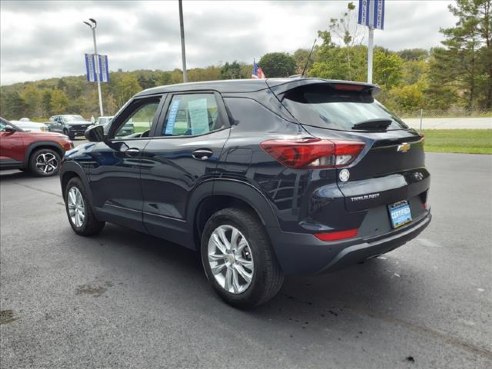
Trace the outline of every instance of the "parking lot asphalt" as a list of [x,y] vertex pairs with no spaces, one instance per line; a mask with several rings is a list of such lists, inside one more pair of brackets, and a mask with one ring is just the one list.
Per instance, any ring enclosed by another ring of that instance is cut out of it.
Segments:
[[75,235],[68,225],[57,178],[33,178],[21,172],[0,172],[1,214],[0,279],[1,283],[0,368],[304,368],[492,368],[492,196],[492,156],[449,154],[427,154],[427,164],[432,174],[431,203],[434,217],[431,226],[416,239],[389,254],[339,272],[318,276],[288,277],[279,295],[268,304],[253,311],[238,311],[224,304],[207,285],[197,254],[161,240],[109,224],[97,238],[83,238]]

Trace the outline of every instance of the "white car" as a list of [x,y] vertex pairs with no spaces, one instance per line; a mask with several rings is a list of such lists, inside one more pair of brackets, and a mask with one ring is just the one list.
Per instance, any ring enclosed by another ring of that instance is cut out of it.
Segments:
[[18,127],[24,130],[24,131],[39,132],[48,132],[48,127],[46,124],[42,123],[33,122],[28,118],[22,118],[19,120],[11,120],[12,124],[13,123]]

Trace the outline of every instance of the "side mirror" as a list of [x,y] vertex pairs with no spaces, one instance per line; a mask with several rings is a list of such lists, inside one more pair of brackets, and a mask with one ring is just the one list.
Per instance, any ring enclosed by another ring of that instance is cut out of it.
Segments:
[[10,125],[6,125],[4,128],[4,132],[6,132],[12,134],[16,132],[17,130],[16,128]]
[[104,127],[101,125],[92,125],[85,131],[84,135],[87,140],[91,142],[100,142],[104,141],[105,136],[104,131]]

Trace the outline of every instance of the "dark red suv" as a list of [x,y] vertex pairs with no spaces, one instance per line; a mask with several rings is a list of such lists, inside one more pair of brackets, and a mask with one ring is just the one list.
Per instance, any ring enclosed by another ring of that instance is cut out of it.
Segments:
[[74,146],[71,140],[66,136],[61,134],[48,132],[34,132],[26,131],[16,126],[10,122],[0,117],[0,170],[7,169],[13,169],[30,170],[35,176],[51,176],[58,173],[61,159],[66,151],[72,149]]

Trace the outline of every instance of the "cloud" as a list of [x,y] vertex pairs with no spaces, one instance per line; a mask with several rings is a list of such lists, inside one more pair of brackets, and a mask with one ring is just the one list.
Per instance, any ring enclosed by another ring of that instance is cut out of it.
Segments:
[[[0,1],[0,83],[4,84],[69,75],[80,75],[85,72],[83,53],[93,53],[93,44],[90,29],[81,22],[91,17],[98,21],[97,32],[98,51],[109,56],[110,70],[158,69],[169,70],[181,67],[181,50],[177,1]],[[188,68],[201,67],[235,61],[251,63],[254,58],[258,59],[267,52],[292,52],[299,48],[310,48],[318,30],[328,30],[330,18],[339,18],[348,6],[346,1],[183,1]],[[406,48],[428,48],[438,45],[442,37],[438,28],[453,26],[454,19],[447,9],[448,1],[397,1],[387,0],[385,31],[376,31],[375,44],[394,50]]]

